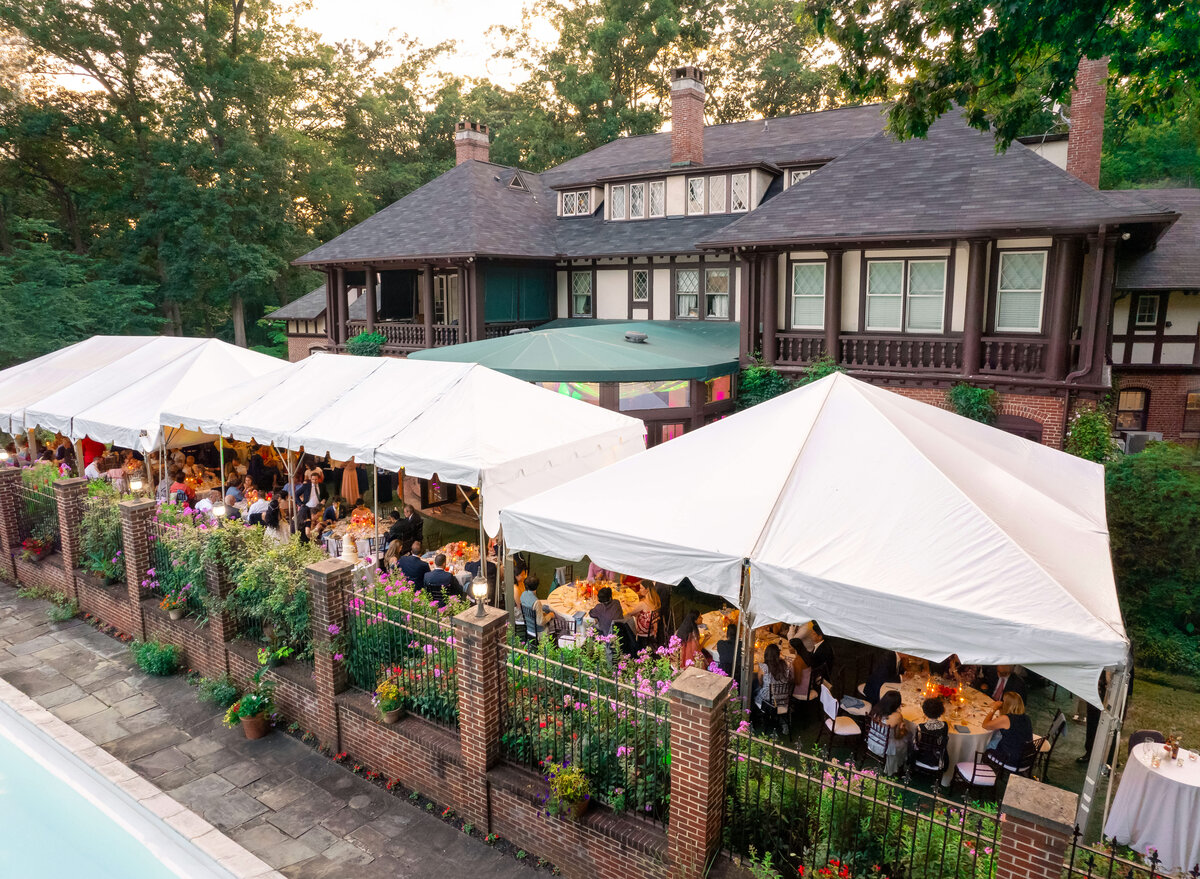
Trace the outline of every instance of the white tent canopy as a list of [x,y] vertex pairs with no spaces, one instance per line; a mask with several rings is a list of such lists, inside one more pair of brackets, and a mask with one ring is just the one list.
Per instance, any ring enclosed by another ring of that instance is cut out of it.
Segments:
[[[73,439],[89,437],[94,440],[148,451],[160,443],[161,411],[202,393],[222,390],[256,376],[275,371],[282,365],[278,359],[213,339],[162,337],[94,337],[86,343],[98,356],[73,358],[72,376],[52,392],[24,404],[23,425],[57,431]],[[203,439],[194,435],[175,435],[171,445],[187,444]],[[35,360],[21,376],[35,374],[43,369]]]
[[964,663],[1022,663],[1099,705],[1097,681],[1102,670],[1124,662],[1127,646],[1110,563],[1102,467],[837,373],[613,466],[503,509],[501,519],[508,547],[565,558],[588,556],[604,567],[673,584],[687,576],[695,587],[739,605],[743,559],[751,564],[749,609],[756,625],[817,619],[826,633],[937,660],[956,652]]
[[565,397],[474,364],[358,357],[317,353],[295,365],[223,392],[187,401],[162,414],[163,424],[248,440],[368,464],[482,489],[485,529],[493,535],[499,528],[498,511],[503,505],[644,450],[644,426],[641,421]]

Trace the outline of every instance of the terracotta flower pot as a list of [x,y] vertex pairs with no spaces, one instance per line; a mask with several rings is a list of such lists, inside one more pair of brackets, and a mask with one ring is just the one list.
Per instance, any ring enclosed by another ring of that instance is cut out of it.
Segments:
[[246,717],[241,719],[240,723],[247,739],[258,739],[267,735],[270,730],[270,725],[265,713],[250,717]]
[[568,804],[568,814],[572,819],[577,821],[581,819],[586,812],[590,803],[590,798]]
[[400,719],[403,709],[399,708],[381,712],[383,724],[394,724]]
[[170,619],[174,621],[180,620],[184,616],[185,610],[184,608],[171,608],[168,612]]

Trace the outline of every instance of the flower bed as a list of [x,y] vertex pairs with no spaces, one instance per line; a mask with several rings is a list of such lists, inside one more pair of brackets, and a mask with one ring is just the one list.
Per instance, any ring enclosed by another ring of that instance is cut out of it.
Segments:
[[91,480],[88,485],[88,495],[85,501],[80,525],[81,545],[81,567],[103,579],[106,584],[125,581],[125,569],[119,503],[134,496],[121,494],[108,482],[101,480]]

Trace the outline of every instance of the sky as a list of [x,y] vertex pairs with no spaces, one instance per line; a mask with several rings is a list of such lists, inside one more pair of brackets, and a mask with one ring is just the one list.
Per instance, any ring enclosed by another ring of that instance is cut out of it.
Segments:
[[466,76],[486,77],[503,86],[513,85],[514,74],[505,64],[490,59],[495,41],[488,34],[488,29],[495,25],[520,26],[524,0],[311,0],[311,8],[299,16],[301,24],[320,33],[330,42],[354,38],[370,43],[383,37],[391,30],[417,38],[427,46],[446,40],[456,40],[457,46],[454,56],[442,60],[441,68]]

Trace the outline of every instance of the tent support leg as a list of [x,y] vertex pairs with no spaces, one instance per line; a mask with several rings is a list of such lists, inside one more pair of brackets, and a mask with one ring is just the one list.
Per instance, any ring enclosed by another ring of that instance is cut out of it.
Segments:
[[378,559],[383,553],[379,544],[379,528],[380,524],[379,513],[378,480],[378,467],[373,462],[372,467],[373,486],[372,487],[374,512],[375,546],[375,555]]
[[29,453],[31,463],[37,461],[40,454],[39,444],[37,438],[36,429],[29,429],[27,432]]
[[[221,486],[221,495],[220,504],[225,505],[226,490],[226,480],[224,464],[224,437],[219,435],[218,440],[219,461],[220,471],[219,478]],[[228,516],[228,509],[226,513]]]
[[[478,507],[477,511],[479,529],[480,576],[486,578],[487,536],[485,532],[482,514],[482,488],[476,487],[476,496]],[[494,601],[493,606],[498,606]]]
[[[1131,659],[1127,656],[1125,662],[1117,668],[1107,690],[1104,709],[1101,715],[1089,762],[1076,816],[1076,823],[1082,833],[1086,831],[1090,814],[1094,807],[1095,792],[1113,742],[1113,737],[1119,732]],[[1111,787],[1111,775],[1109,781]]]
[[[739,689],[744,708],[750,708],[752,693],[751,683],[753,672],[753,622],[748,610],[750,594],[750,568],[749,559],[743,560],[741,603],[739,618],[738,647],[741,654]],[[735,672],[739,668],[735,657]]]

